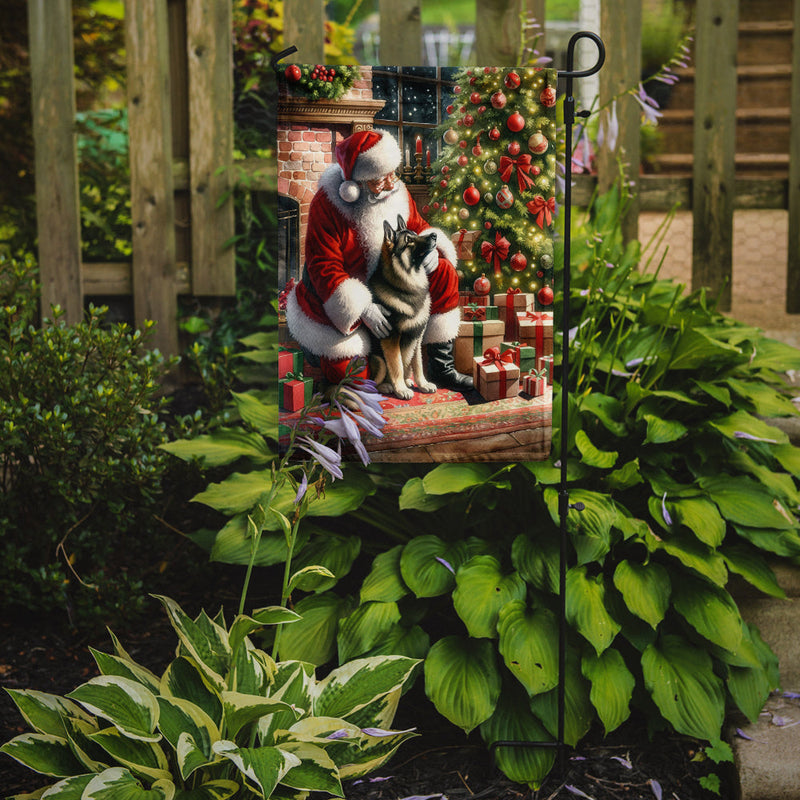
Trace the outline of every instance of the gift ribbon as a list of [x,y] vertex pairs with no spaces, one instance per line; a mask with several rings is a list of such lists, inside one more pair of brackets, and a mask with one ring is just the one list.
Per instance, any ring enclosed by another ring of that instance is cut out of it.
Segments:
[[486,307],[473,305],[471,305],[464,308],[464,318],[468,321],[486,321]]
[[522,154],[516,159],[506,156],[502,156],[499,163],[499,174],[504,184],[509,184],[513,170],[516,166],[519,191],[522,192],[531,187],[534,182],[530,175],[532,157],[528,154]]
[[[496,366],[500,372],[499,391],[499,396],[502,400],[507,397],[507,381],[502,377],[506,369],[506,364],[514,364],[513,352],[509,349],[501,353],[499,347],[495,346],[484,351],[483,356],[483,360],[479,365],[485,367]],[[478,373],[479,392],[480,390],[480,379],[481,371],[479,368]]]
[[287,380],[294,380],[301,381],[305,380],[302,371],[295,373],[290,371],[285,374],[284,379]]
[[500,262],[507,258],[510,248],[510,242],[497,231],[494,244],[484,241],[481,245],[481,254],[485,261],[493,265],[495,277],[499,279],[501,275]]
[[514,295],[521,294],[521,289],[517,287],[509,287],[507,290],[507,295]]
[[535,221],[539,228],[543,228],[552,224],[552,216],[555,211],[555,198],[551,197],[547,200],[541,195],[537,195],[534,199],[526,203],[526,207],[531,214],[535,217]]
[[544,327],[543,322],[547,318],[545,314],[541,312],[528,311],[524,314],[520,313],[518,316],[518,321],[532,321],[536,324],[534,326],[535,336],[535,341],[534,345],[536,350],[536,357],[543,355],[544,345]]

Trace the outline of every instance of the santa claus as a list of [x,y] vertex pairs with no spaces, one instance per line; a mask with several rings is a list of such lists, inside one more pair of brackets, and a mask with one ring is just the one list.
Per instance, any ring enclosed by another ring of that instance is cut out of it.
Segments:
[[305,266],[303,278],[287,298],[286,317],[290,333],[313,361],[319,361],[326,379],[335,384],[343,378],[352,358],[370,354],[371,333],[381,339],[390,332],[384,309],[373,300],[368,281],[378,265],[384,234],[384,220],[394,224],[401,215],[408,228],[417,233],[436,231],[438,248],[431,252],[423,265],[429,278],[431,312],[424,339],[428,355],[428,378],[438,385],[461,390],[472,387],[472,378],[455,371],[452,346],[460,323],[455,249],[446,233],[430,226],[421,216],[405,185],[394,174],[402,159],[400,148],[391,135],[374,130],[359,131],[340,142],[335,149],[336,161],[322,175],[310,207],[305,246]]

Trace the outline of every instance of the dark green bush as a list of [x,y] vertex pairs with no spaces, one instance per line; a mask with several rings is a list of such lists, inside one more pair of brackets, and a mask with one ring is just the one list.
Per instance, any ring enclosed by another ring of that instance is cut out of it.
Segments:
[[0,255],[0,506],[0,557],[4,566],[0,580],[0,605],[6,608],[20,606],[45,611],[65,606],[70,613],[123,604],[130,592],[141,595],[134,570],[116,570],[116,553],[129,555],[129,537],[143,530],[158,498],[166,459],[156,446],[165,440],[165,424],[158,417],[164,401],[156,400],[160,378],[167,365],[163,356],[147,347],[149,325],[143,334],[124,325],[104,326],[104,309],[90,308],[85,320],[78,325],[66,325],[56,307],[52,319],[35,326],[37,295],[32,259],[13,259]]

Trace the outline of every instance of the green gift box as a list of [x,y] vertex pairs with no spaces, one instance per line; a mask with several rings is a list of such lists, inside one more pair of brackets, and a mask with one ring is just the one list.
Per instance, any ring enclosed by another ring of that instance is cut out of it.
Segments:
[[301,373],[297,373],[289,372],[285,377],[279,380],[280,389],[281,409],[290,412],[298,411],[310,403],[313,391],[313,379],[304,377]]
[[464,374],[472,374],[474,357],[483,354],[488,347],[499,346],[502,340],[504,331],[504,324],[499,320],[487,320],[485,321],[461,321],[454,347],[454,358],[456,370]]
[[279,346],[278,365],[278,375],[279,379],[284,379],[289,372],[297,374],[302,372],[304,362],[303,351],[294,348]]
[[462,312],[462,319],[465,321],[479,321],[500,320],[500,311],[498,307],[493,305],[479,305],[471,303],[464,306]]
[[501,345],[502,351],[511,350],[514,355],[514,363],[520,367],[520,374],[525,373],[538,367],[535,347],[522,344],[518,341],[509,342],[503,341]]

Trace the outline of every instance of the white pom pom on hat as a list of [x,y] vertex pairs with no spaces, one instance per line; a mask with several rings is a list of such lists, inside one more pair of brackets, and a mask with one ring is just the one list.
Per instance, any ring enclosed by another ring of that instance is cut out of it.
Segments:
[[390,135],[376,130],[363,130],[353,134],[337,144],[335,154],[343,175],[343,182],[338,189],[341,199],[348,203],[355,203],[361,195],[358,181],[378,179],[397,168],[402,160],[402,154],[396,140]]

